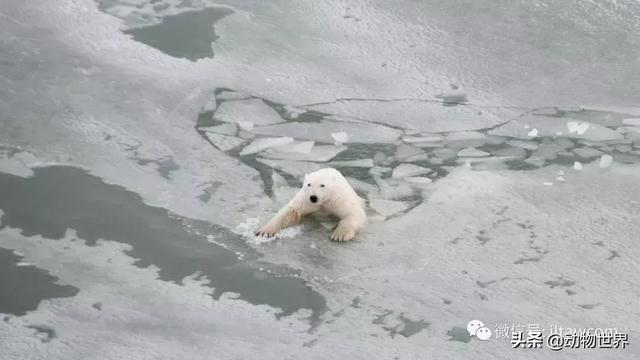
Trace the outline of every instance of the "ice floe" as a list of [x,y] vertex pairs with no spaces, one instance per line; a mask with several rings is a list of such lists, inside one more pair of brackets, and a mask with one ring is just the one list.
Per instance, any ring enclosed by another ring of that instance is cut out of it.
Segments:
[[[324,162],[330,161],[332,159],[341,152],[347,149],[347,147],[343,145],[314,145],[314,141],[304,141],[289,145],[281,146],[268,149],[261,154],[261,156],[269,158],[301,161]],[[309,144],[311,144],[311,148],[309,148]]]
[[371,168],[375,165],[372,159],[358,159],[356,160],[334,161],[329,164],[336,167],[354,167]]
[[348,123],[325,120],[320,122],[312,122],[308,123],[294,122],[265,126],[256,127],[253,132],[257,134],[276,136],[289,136],[298,139],[311,140],[319,142],[331,144],[336,142],[332,134],[336,133],[335,129],[349,129],[345,132],[349,134],[346,143],[390,143],[399,138],[401,134],[401,131],[382,125],[366,123]]
[[610,167],[613,163],[613,157],[607,154],[603,154],[600,159],[599,164],[600,168],[606,168]]
[[273,159],[257,158],[258,161],[270,167],[283,171],[296,177],[301,179],[306,174],[318,170],[324,166],[318,163],[301,161],[283,160]]
[[217,110],[214,114],[214,119],[225,122],[239,123],[243,121],[250,121],[256,125],[266,125],[279,123],[284,121],[276,111],[260,99],[252,99],[248,100],[226,101],[219,105]]
[[233,136],[237,135],[238,131],[238,127],[237,124],[233,123],[226,123],[221,125],[209,127],[199,127],[198,129],[205,132],[210,133],[215,133],[223,135]]
[[469,147],[459,151],[457,155],[459,157],[485,157],[490,156],[490,153],[471,147]]
[[374,198],[376,199],[370,199],[369,206],[375,210],[379,214],[385,217],[393,215],[402,211],[406,210],[410,205],[405,202],[397,201],[382,199]]
[[212,133],[205,133],[205,135],[219,150],[224,151],[228,151],[234,148],[239,146],[245,142],[245,140],[237,137]]
[[336,133],[331,133],[331,137],[335,140],[336,143],[347,143],[349,138],[348,134],[345,132],[334,132]]
[[251,142],[251,143],[241,150],[240,154],[241,156],[253,154],[262,151],[271,147],[280,146],[292,143],[294,140],[290,137],[280,137],[276,138],[258,138]]
[[411,177],[428,174],[432,172],[433,170],[429,168],[424,167],[412,164],[401,164],[394,168],[391,176],[394,178],[398,178]]

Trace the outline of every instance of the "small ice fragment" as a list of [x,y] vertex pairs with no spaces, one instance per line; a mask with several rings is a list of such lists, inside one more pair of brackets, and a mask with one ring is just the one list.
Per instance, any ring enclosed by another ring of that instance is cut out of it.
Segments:
[[572,134],[576,133],[579,135],[584,135],[587,130],[589,129],[591,123],[585,122],[570,121],[566,124],[570,134]]
[[536,137],[538,134],[538,130],[535,128],[531,130],[528,134],[529,137]]
[[573,169],[577,171],[581,171],[583,168],[583,167],[582,163],[576,161],[575,163],[574,161]]
[[562,176],[557,176],[556,179],[557,180],[560,182],[565,182],[565,178]]
[[216,110],[217,104],[216,99],[217,98],[213,97],[204,105],[202,110],[205,112],[212,112]]
[[607,154],[603,154],[601,157],[600,162],[599,164],[600,168],[607,168],[611,166],[613,162],[613,157]]
[[409,177],[405,178],[406,181],[414,185],[421,186],[427,185],[431,183],[432,183],[433,180],[427,177]]
[[410,177],[428,174],[434,170],[428,168],[412,164],[402,164],[393,169],[392,176],[393,178],[397,178]]
[[316,247],[315,243],[311,243],[310,246],[310,248],[315,249],[316,249]]
[[250,131],[254,129],[254,123],[250,121],[237,121],[238,125],[241,129],[246,131]]
[[585,148],[579,148],[573,149],[573,152],[581,158],[586,159],[593,158],[602,155],[602,152],[596,149],[587,147],[583,147]]
[[349,138],[347,133],[345,132],[338,132],[334,133],[331,133],[331,137],[338,143],[347,143]]
[[633,126],[640,126],[640,118],[627,118],[622,120],[624,125]]
[[234,136],[236,135],[238,130],[238,126],[234,123],[226,123],[221,125],[210,127],[201,127],[197,130],[225,135]]
[[371,168],[375,165],[374,164],[372,159],[356,159],[358,160],[338,161],[331,162],[331,165],[339,167],[354,167]]
[[457,156],[460,157],[486,157],[490,155],[490,154],[486,152],[472,147],[468,147],[458,152]]
[[241,150],[240,155],[242,156],[256,153],[264,150],[271,147],[284,145],[294,142],[293,138],[289,137],[281,137],[277,138],[260,138],[256,139],[247,146]]
[[553,182],[544,182],[543,184],[546,186],[552,186],[553,184]]

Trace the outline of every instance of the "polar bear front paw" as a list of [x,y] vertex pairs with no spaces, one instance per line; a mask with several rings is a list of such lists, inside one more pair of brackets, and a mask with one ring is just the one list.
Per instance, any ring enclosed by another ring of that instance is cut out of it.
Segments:
[[267,224],[255,232],[255,236],[272,237],[276,235],[279,232],[280,228],[272,224]]
[[355,236],[355,232],[351,227],[340,224],[335,230],[331,236],[331,240],[336,241],[347,241],[352,240]]

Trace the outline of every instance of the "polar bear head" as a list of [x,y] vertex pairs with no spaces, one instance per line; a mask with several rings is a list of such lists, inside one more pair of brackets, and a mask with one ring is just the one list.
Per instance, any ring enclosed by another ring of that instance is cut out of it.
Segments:
[[302,186],[302,190],[304,191],[306,200],[313,204],[320,205],[330,198],[339,184],[339,180],[342,176],[338,171],[332,168],[325,168],[305,175]]

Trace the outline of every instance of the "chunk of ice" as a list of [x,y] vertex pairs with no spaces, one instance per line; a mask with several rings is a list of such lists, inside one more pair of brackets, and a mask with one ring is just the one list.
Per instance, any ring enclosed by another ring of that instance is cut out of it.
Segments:
[[490,155],[489,153],[472,147],[469,147],[459,151],[457,155],[459,157],[486,157]]
[[467,101],[467,95],[463,90],[459,89],[454,89],[456,90],[452,90],[444,92],[435,96],[437,98],[442,99],[444,104],[453,105],[463,103]]
[[240,128],[241,129],[247,131],[252,131],[254,128],[254,123],[250,121],[238,121],[237,123]]
[[207,112],[211,111],[212,112],[216,110],[217,105],[216,98],[212,96],[203,107],[203,111]]
[[339,161],[334,161],[330,163],[332,165],[338,167],[354,167],[371,168],[375,165],[374,164],[372,159],[359,159],[355,160]]
[[548,144],[544,144],[540,145],[536,151],[531,155],[533,156],[543,158],[550,160],[552,160],[556,158],[559,152],[563,150],[561,147],[554,143],[550,143]]
[[238,130],[238,126],[234,123],[226,123],[221,125],[210,127],[201,127],[197,129],[203,131],[210,133],[215,133],[225,135],[234,136],[237,134]]
[[331,137],[338,143],[347,143],[349,138],[348,134],[345,132],[334,132],[336,133],[331,133]]
[[597,157],[603,154],[602,153],[602,152],[596,149],[587,147],[583,147],[585,148],[579,148],[573,149],[573,152],[578,156],[583,159],[587,159]]
[[253,154],[262,151],[271,147],[280,146],[291,143],[294,141],[292,137],[281,137],[277,138],[258,138],[252,141],[251,143],[241,150],[240,154],[241,156]]
[[242,92],[230,91],[225,90],[220,93],[216,96],[216,99],[222,101],[227,101],[240,100],[251,99],[252,97],[250,94]]
[[553,184],[553,182],[544,182],[543,184],[546,186],[552,186]]
[[541,167],[545,165],[546,161],[547,160],[543,157],[535,156],[531,156],[525,160],[525,162],[537,167]]
[[573,169],[577,171],[581,171],[583,168],[583,167],[582,163],[576,161],[575,163],[574,161]]
[[310,162],[297,161],[285,160],[267,159],[263,158],[257,158],[258,161],[268,166],[285,172],[301,179],[306,174],[320,169],[323,167],[321,164]]
[[[567,133],[565,137],[580,139],[584,139],[594,141],[606,141],[620,139],[623,137],[620,133],[601,125],[567,118],[562,119],[551,117],[528,115],[513,120],[488,132],[489,134],[513,137],[523,139],[534,137],[553,137],[558,132]],[[532,131],[524,128],[524,124],[531,124]],[[573,133],[568,133],[569,122]]]
[[224,135],[213,133],[205,133],[205,136],[220,150],[225,152],[239,146],[245,142],[245,140],[237,137]]
[[600,168],[607,168],[611,166],[613,162],[613,157],[607,154],[603,154],[600,159],[600,160],[599,164]]
[[633,126],[640,126],[640,118],[627,118],[622,120],[624,125]]
[[396,149],[394,156],[396,160],[401,161],[407,158],[420,154],[425,154],[423,150],[404,144],[400,144]]
[[242,121],[250,121],[254,124],[259,125],[266,125],[280,123],[284,121],[276,111],[265,103],[260,99],[252,99],[248,100],[226,101],[219,105],[217,110],[214,114],[213,118],[220,121],[238,123]]
[[299,142],[298,145],[294,145],[290,147],[287,145],[268,149],[261,155],[268,158],[292,160],[303,161],[322,162],[326,162],[334,158],[339,153],[347,149],[347,147],[343,145],[314,145],[307,154],[301,150],[307,151],[305,150],[309,143],[314,144],[313,140],[308,142]]
[[350,177],[346,177],[347,182],[356,190],[359,191],[369,194],[370,193],[375,193],[379,191],[377,185],[372,184]]
[[514,146],[528,150],[534,150],[538,148],[538,143],[534,141],[520,140],[510,140],[505,143]]
[[401,164],[397,166],[397,167],[393,169],[392,176],[394,178],[414,177],[415,176],[424,175],[432,172],[433,170],[429,168],[424,167],[412,164]]
[[[436,159],[438,158],[429,159],[429,158],[428,154],[424,153],[420,153],[422,154],[417,154],[406,158],[404,159],[398,159],[402,162],[409,162],[426,161],[430,160],[430,161],[435,164],[437,164],[437,160]],[[441,159],[438,159],[439,160],[441,161]]]
[[347,129],[346,133],[350,134],[347,139],[346,143],[391,143],[400,137],[401,131],[382,125],[367,123],[345,122],[322,120],[324,121],[311,123],[293,122],[257,127],[254,129],[254,133],[258,134],[276,136],[289,136],[297,139],[312,140],[329,144],[336,142],[332,135],[339,129]]
[[404,179],[411,184],[418,187],[424,187],[432,183],[433,180],[427,177],[408,177]]

